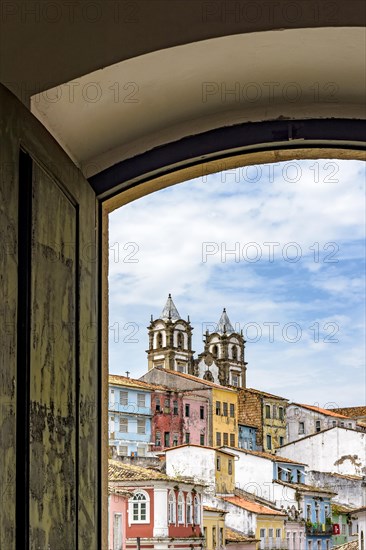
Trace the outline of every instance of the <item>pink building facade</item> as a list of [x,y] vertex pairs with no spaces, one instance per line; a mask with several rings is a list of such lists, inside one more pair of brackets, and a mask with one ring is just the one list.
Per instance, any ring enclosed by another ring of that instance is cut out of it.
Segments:
[[183,444],[208,445],[208,411],[210,410],[208,404],[208,399],[201,396],[188,394],[183,396]]

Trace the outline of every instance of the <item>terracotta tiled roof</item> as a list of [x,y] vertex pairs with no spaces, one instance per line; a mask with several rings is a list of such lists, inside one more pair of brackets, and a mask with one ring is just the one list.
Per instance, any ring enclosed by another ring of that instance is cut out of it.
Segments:
[[256,514],[263,515],[276,515],[285,517],[287,515],[282,512],[278,510],[272,509],[256,502],[251,501],[247,500],[242,497],[238,496],[234,496],[232,497],[225,497],[221,499],[228,502],[229,502],[239,507]]
[[255,543],[259,541],[259,539],[252,538],[238,532],[234,530],[229,528],[225,528],[225,537],[226,543],[235,542],[251,542]]
[[342,505],[337,503],[333,503],[332,506],[332,513],[336,515],[338,514],[336,513],[344,513],[342,514],[350,513],[354,512],[355,508],[351,508],[347,505]]
[[171,370],[169,370],[159,367],[155,367],[155,369],[161,371],[190,380],[196,382],[200,383],[207,386],[236,393],[236,390],[230,388],[226,386],[223,386],[201,378],[192,375]]
[[203,510],[209,512],[213,512],[226,513],[228,512],[222,509],[212,507],[208,506],[203,506]]
[[299,462],[283,457],[269,453],[261,451],[255,451],[241,448],[237,447],[227,446],[221,446],[220,449],[224,447],[233,450],[242,452],[246,454],[251,455],[270,460],[273,462],[282,462],[291,464],[300,465],[306,466],[307,464]]
[[366,406],[360,406],[356,407],[349,407],[339,408],[329,409],[329,410],[339,414],[354,418],[359,417],[366,416]]
[[314,492],[331,495],[335,495],[338,494],[333,491],[328,490],[321,488],[313,486],[300,483],[291,483],[278,480],[276,480],[272,483],[275,483],[286,486],[290,487],[301,492]]
[[356,512],[361,512],[366,511],[366,506],[364,506],[353,510],[353,512],[358,513]]
[[291,405],[293,405],[307,409],[324,415],[334,417],[347,419],[348,417],[333,411],[315,406],[313,406],[305,404],[291,403]]
[[133,494],[132,492],[127,490],[125,487],[120,487],[109,484],[108,487],[108,494],[115,494],[123,497],[128,498]]
[[362,476],[347,474],[342,474],[330,472],[324,472],[325,475],[329,475],[335,477],[343,479],[360,481],[361,480],[364,478]]
[[341,545],[333,546],[333,550],[359,550],[359,547],[358,540],[353,541],[349,542],[348,542]]
[[142,481],[161,480],[170,481],[175,480],[165,474],[156,470],[145,468],[139,466],[126,464],[115,460],[109,460],[108,471],[108,478],[110,482],[129,481]]
[[259,390],[252,388],[245,388],[245,391],[250,391],[248,392],[254,393],[259,395],[263,395],[265,397],[277,399],[285,401],[287,401],[289,400],[283,397]]
[[125,387],[130,387],[137,388],[143,390],[149,391],[160,390],[165,390],[169,389],[165,386],[157,384],[144,382],[144,381],[123,376],[110,374],[109,377],[109,385],[115,385]]
[[216,451],[235,457],[236,455],[228,451],[221,450],[223,449],[219,447],[214,447],[201,445],[195,444],[183,444],[165,449],[161,452],[165,452],[177,449],[178,448],[190,447],[194,447],[202,449],[207,449]]

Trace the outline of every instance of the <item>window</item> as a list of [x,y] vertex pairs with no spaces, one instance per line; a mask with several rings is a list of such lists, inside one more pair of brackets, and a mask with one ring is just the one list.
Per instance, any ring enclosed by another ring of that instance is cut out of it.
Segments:
[[186,520],[187,524],[192,524],[192,498],[190,493],[187,494],[186,503]]
[[183,349],[184,345],[184,338],[182,333],[180,331],[177,336],[177,345],[178,349]]
[[164,401],[164,413],[170,413],[170,402],[169,398],[166,398]]
[[305,426],[304,422],[299,422],[299,426],[298,433],[300,434],[304,434],[305,432]]
[[137,401],[138,407],[144,408],[146,406],[145,401],[145,394],[137,394]]
[[268,536],[271,540],[273,538],[274,530],[273,528],[269,528],[268,531]]
[[279,445],[282,446],[284,445],[284,438],[285,437],[281,436],[279,438]]
[[266,405],[265,408],[265,418],[268,419],[270,418],[270,412],[271,410],[270,405]]
[[128,454],[128,446],[124,445],[119,445],[118,450],[118,454],[121,456],[127,456]]
[[312,540],[308,540],[307,542],[308,546],[308,550],[312,550]]
[[200,418],[202,421],[205,417],[205,411],[204,406],[200,406]]
[[235,405],[232,403],[230,403],[230,416],[231,418],[235,418]]
[[204,433],[201,433],[200,436],[200,445],[203,445],[204,447],[205,443],[205,437]]
[[237,360],[237,348],[234,344],[232,347],[232,358],[233,360]]
[[224,528],[220,527],[219,534],[219,545],[221,548],[224,544],[224,540],[223,529]]
[[348,428],[352,428],[352,423],[348,423]]
[[220,471],[221,469],[221,462],[220,457],[217,457],[216,460],[216,467],[217,471]]
[[139,489],[129,501],[129,516],[131,523],[150,523],[150,516],[149,506],[150,502],[148,493]]
[[275,405],[273,405],[273,418],[276,419],[277,417],[277,406]]
[[216,527],[212,527],[212,546],[213,550],[215,550],[217,545],[216,534]]
[[180,492],[178,496],[178,504],[177,508],[178,512],[178,523],[180,523],[180,524],[184,523],[184,497],[183,493]]
[[340,426],[343,427],[344,427],[344,422],[342,422],[344,421],[340,422]]
[[160,397],[156,397],[155,400],[155,410],[156,412],[160,412],[161,410]]
[[315,522],[318,523],[319,523],[320,519],[320,509],[318,504],[316,504],[315,509]]
[[119,422],[119,431],[123,433],[127,433],[128,431],[128,419],[123,417],[120,417]]
[[194,500],[194,523],[195,525],[199,525],[201,521],[200,515],[201,517],[200,510],[200,500],[198,495],[195,495]]
[[216,415],[221,415],[221,405],[220,401],[216,401]]
[[239,381],[240,379],[238,374],[234,373],[232,373],[231,376],[231,381],[233,386],[238,387],[239,385]]
[[175,523],[176,521],[176,513],[175,515],[176,507],[175,494],[172,490],[169,492],[168,503],[168,523]]
[[228,403],[224,402],[223,405],[223,416],[227,417],[228,415]]
[[297,482],[300,483],[301,483],[302,474],[301,470],[297,470]]
[[179,437],[178,433],[174,433],[173,436],[173,446],[178,446],[178,441]]
[[231,433],[230,436],[230,446],[235,447],[235,434]]
[[212,355],[216,358],[218,357],[218,346],[216,345],[215,344],[212,348],[212,352],[211,350]]
[[321,429],[321,424],[320,420],[316,420],[315,424],[315,428],[316,432],[319,432]]
[[173,402],[173,415],[178,415],[178,402],[179,401],[175,400]]
[[281,529],[279,528],[277,529],[276,530],[276,538],[281,539]]
[[226,445],[227,447],[228,443],[228,433],[223,433],[223,445]]
[[264,529],[260,529],[260,536],[261,540],[263,538],[265,538],[266,534],[266,530]]
[[330,550],[330,542],[328,538],[326,541],[326,550]]
[[232,475],[232,461],[230,458],[228,461],[228,474],[231,475]]
[[283,407],[279,407],[279,418],[280,420],[284,420],[284,409]]
[[170,445],[170,432],[164,432],[164,445],[165,447],[169,447]]
[[216,446],[221,446],[221,434],[220,432],[216,432]]
[[267,449],[270,450],[272,449],[272,439],[270,435],[267,435],[266,439],[267,443]]
[[346,535],[346,524],[342,523],[341,529],[341,533],[342,535]]
[[185,373],[185,368],[184,364],[180,363],[178,363],[177,366],[177,371],[181,373]]
[[161,433],[160,431],[156,431],[155,436],[155,446],[161,446]]
[[322,548],[322,544],[321,540],[317,540],[317,550],[321,550]]
[[307,504],[306,509],[306,519],[307,521],[311,521],[311,505],[309,504]]
[[336,421],[332,421],[332,427],[336,427],[337,423]]
[[137,433],[140,434],[145,434],[146,432],[146,423],[145,419],[138,419],[137,422]]
[[128,404],[128,392],[122,391],[120,391],[120,405],[127,406]]
[[141,445],[137,447],[137,456],[142,457],[146,456],[146,447]]
[[185,432],[185,443],[188,444],[190,443],[190,432]]
[[187,404],[185,406],[185,416],[188,417],[190,416],[190,406],[191,405]]
[[157,336],[157,348],[162,348],[163,346],[163,336],[161,332],[159,332]]

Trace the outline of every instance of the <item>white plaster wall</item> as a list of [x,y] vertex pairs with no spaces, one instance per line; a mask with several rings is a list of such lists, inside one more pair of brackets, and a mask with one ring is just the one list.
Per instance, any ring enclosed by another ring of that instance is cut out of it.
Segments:
[[[340,422],[345,422],[345,427],[349,428],[349,423],[354,430],[356,427],[356,421],[351,419],[343,419],[324,415],[315,411],[311,411],[298,405],[289,405],[287,409],[286,420],[287,423],[288,437],[289,442],[297,440],[311,434],[316,433],[316,421],[320,420],[320,426],[321,430],[327,429],[332,427],[334,422],[336,422],[338,427]],[[299,422],[304,422],[304,434],[299,434]]]
[[358,479],[350,479],[334,476],[328,473],[313,471],[308,471],[307,483],[314,486],[328,489],[333,492],[338,493],[332,500],[341,504],[349,505],[351,507],[358,508],[366,505],[366,496],[365,487],[363,486],[364,482],[362,478]]
[[235,462],[235,481],[236,487],[266,499],[270,498],[273,476],[273,462],[267,459],[251,455],[245,453],[228,447],[224,447],[224,450],[231,452],[238,457]]
[[316,434],[310,437],[298,440],[282,447],[280,451],[281,455],[296,461],[304,462],[309,465],[309,469],[324,472],[333,472],[341,474],[358,475],[365,475],[366,471],[366,433],[356,431],[337,427],[327,431]]
[[166,485],[164,486],[155,485],[154,490],[154,518],[153,537],[164,537],[168,536],[168,513],[159,513],[159,511],[167,510],[168,504],[168,489]]
[[360,549],[362,548],[361,543],[361,534],[363,531],[363,548],[366,548],[366,510],[362,510],[364,511],[357,512],[356,514],[357,518],[358,532],[359,550]]
[[225,516],[225,525],[230,528],[238,531],[247,534],[251,531],[251,532],[255,533],[256,529],[256,515],[249,512],[244,509],[237,506],[231,503],[226,501],[220,500],[218,506],[222,509],[226,510],[228,512]]
[[170,476],[180,476],[191,477],[195,479],[195,481],[202,481],[211,486],[215,486],[215,451],[207,448],[190,446],[188,447],[179,447],[166,452],[166,473]]

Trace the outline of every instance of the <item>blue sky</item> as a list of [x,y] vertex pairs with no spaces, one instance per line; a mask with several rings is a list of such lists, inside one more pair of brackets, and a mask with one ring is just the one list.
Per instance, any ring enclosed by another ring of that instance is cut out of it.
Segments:
[[134,378],[141,376],[147,369],[146,351],[148,344],[147,326],[151,315],[158,317],[170,292],[181,316],[186,319],[189,314],[194,329],[193,346],[197,354],[203,351],[202,333],[217,323],[224,306],[232,323],[246,337],[247,385],[283,396],[291,400],[322,406],[349,406],[365,403],[365,164],[357,161],[316,160],[288,162],[242,168],[195,179],[147,196],[110,214],[110,261],[109,266],[110,312],[109,330],[110,372],[123,375],[128,370]]

